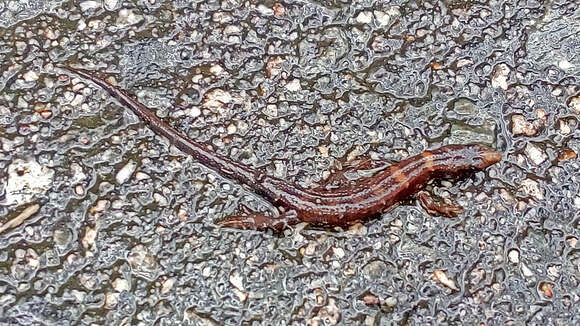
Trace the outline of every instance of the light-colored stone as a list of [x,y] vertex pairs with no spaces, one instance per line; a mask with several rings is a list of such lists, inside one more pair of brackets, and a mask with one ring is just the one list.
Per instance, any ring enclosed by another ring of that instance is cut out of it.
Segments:
[[117,172],[116,176],[116,180],[118,184],[122,184],[129,180],[132,175],[136,169],[137,165],[134,161],[131,160],[126,164]]
[[31,160],[27,161],[23,160],[15,160],[8,166],[8,179],[5,190],[5,204],[10,205],[16,204],[18,205],[29,202],[37,195],[46,192],[49,188],[52,182],[54,174],[54,171]]
[[548,158],[544,151],[543,151],[537,146],[531,143],[528,143],[524,151],[529,159],[536,165],[540,165],[541,164],[548,159]]
[[362,24],[368,24],[372,22],[373,18],[372,12],[364,11],[358,14],[356,18],[357,23]]
[[508,86],[508,81],[510,72],[510,68],[505,64],[500,64],[495,67],[491,77],[491,83],[492,87],[496,88],[500,88],[504,90],[507,90]]

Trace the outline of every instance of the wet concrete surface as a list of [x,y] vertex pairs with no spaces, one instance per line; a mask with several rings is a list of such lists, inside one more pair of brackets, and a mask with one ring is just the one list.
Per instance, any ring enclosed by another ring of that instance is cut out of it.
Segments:
[[[332,2],[168,1],[11,1],[0,3],[0,323],[4,325],[433,325],[437,324],[516,325],[572,325],[580,323],[579,133],[580,95],[580,9],[571,1],[389,1]],[[372,220],[346,229],[320,229],[301,224],[280,234],[219,228],[213,222],[239,211],[241,203],[256,211],[271,212],[274,208],[250,190],[199,164],[153,132],[100,88],[58,68],[59,64],[85,68],[128,91],[172,125],[221,154],[308,187],[316,186],[350,161],[366,157],[394,162],[444,144],[479,142],[503,152],[502,162],[464,179],[435,181],[427,190],[463,205],[464,213],[453,219],[429,215],[411,199]]]

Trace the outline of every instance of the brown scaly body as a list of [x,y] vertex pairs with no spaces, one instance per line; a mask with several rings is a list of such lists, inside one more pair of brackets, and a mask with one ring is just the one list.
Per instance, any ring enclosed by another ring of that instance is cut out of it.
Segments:
[[[303,222],[324,226],[346,226],[365,221],[379,213],[384,212],[401,200],[411,197],[423,188],[433,178],[457,175],[470,171],[481,170],[501,160],[501,154],[478,144],[466,145],[449,145],[417,155],[383,169],[370,178],[359,179],[356,183],[332,189],[307,189],[278,178],[266,175],[259,170],[253,169],[212,152],[202,145],[188,138],[160,119],[152,112],[126,92],[110,85],[82,69],[64,68],[90,80],[104,89],[122,104],[130,109],[146,122],[154,132],[168,138],[171,143],[205,165],[216,170],[221,174],[245,184],[267,199],[279,209],[280,216],[268,216],[260,214],[253,214],[230,217],[218,223],[224,226],[245,229],[282,229],[290,225]],[[443,207],[431,207],[439,212],[454,212],[458,209],[447,210]]]

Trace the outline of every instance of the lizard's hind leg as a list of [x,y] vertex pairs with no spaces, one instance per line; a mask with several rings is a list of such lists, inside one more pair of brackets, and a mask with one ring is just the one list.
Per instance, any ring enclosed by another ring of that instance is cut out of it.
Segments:
[[215,223],[223,227],[229,227],[239,229],[243,229],[260,230],[271,229],[275,231],[280,231],[288,228],[288,226],[296,224],[300,222],[295,211],[287,211],[275,217],[262,214],[254,214],[231,216]]
[[420,191],[417,195],[418,202],[429,214],[434,215],[438,214],[447,217],[455,217],[462,213],[463,209],[460,205],[456,203],[446,199],[441,199],[440,201],[436,201],[431,194],[425,191]]

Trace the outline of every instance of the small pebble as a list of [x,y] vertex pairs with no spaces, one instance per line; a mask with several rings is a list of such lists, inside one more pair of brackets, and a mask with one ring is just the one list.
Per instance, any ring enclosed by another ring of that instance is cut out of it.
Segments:
[[176,216],[177,214],[177,216],[181,222],[185,222],[188,218],[189,215],[188,215],[186,206],[185,205],[181,205],[178,210]]
[[391,18],[389,14],[379,11],[374,11],[373,13],[380,27],[385,26],[389,24],[391,20]]
[[528,143],[524,151],[528,157],[535,165],[539,165],[543,163],[548,158],[546,154],[537,146],[531,143]]
[[119,15],[116,22],[119,25],[125,26],[138,24],[140,22],[145,18],[142,15],[138,14],[136,9],[122,9],[119,11]]
[[278,115],[278,109],[277,105],[273,104],[267,104],[263,112],[265,114],[271,117],[277,117]]
[[161,194],[157,192],[156,191],[153,195],[153,198],[154,200],[159,206],[164,207],[168,206],[169,203],[166,197]]
[[508,79],[510,72],[510,68],[505,64],[498,64],[494,69],[493,73],[491,77],[491,83],[492,87],[496,88],[500,88],[504,90],[507,90],[508,86]]
[[267,76],[270,78],[279,75],[281,71],[281,67],[284,60],[282,57],[274,57],[276,58],[269,59],[266,64],[266,68]]
[[256,7],[256,8],[259,13],[265,16],[270,16],[274,14],[274,10],[262,4],[261,4]]
[[532,277],[534,275],[532,271],[526,265],[522,263],[521,266],[522,274],[526,277]]
[[319,152],[322,157],[329,157],[329,148],[330,147],[321,145],[321,146],[318,147]]
[[519,251],[514,249],[513,249],[509,251],[508,256],[509,260],[513,263],[519,263]]
[[474,64],[472,59],[459,59],[457,62],[457,68],[460,68]]
[[174,278],[168,278],[162,282],[161,290],[161,294],[166,294],[170,292],[173,287],[175,280]]
[[343,249],[338,247],[334,247],[332,250],[333,250],[333,254],[339,259],[342,259],[345,255],[345,251]]
[[207,266],[202,269],[202,276],[207,279],[208,278],[212,275],[211,271],[212,273],[211,267]]
[[558,61],[558,67],[567,72],[572,68],[574,67],[574,65],[565,59]]
[[89,213],[94,215],[95,214],[100,214],[104,212],[109,202],[110,201],[106,200],[102,199],[102,200],[97,201],[97,203],[89,209]]
[[459,291],[459,289],[453,279],[448,278],[444,270],[436,270],[434,273],[433,278],[438,281],[442,284],[449,288],[453,290]]
[[130,290],[129,284],[127,280],[120,278],[118,278],[114,280],[112,284],[113,288],[118,292],[126,291]]
[[86,227],[85,230],[84,235],[81,241],[83,247],[89,251],[90,251],[94,248],[97,235],[98,235],[98,231],[96,227]]
[[74,187],[74,191],[77,196],[84,196],[85,194],[85,189],[83,185],[82,184],[78,184]]
[[570,237],[566,239],[566,241],[571,248],[576,248],[577,245],[579,240],[577,239],[579,238],[574,237]]
[[116,180],[118,184],[122,184],[129,180],[129,179],[134,172],[137,166],[137,165],[134,161],[130,160],[127,164],[120,169],[116,175]]
[[219,89],[214,89],[206,94],[206,97],[204,103],[204,107],[212,109],[219,108],[223,107],[228,104],[232,101],[232,97],[230,93],[226,91]]
[[240,290],[244,290],[243,278],[242,277],[237,271],[235,271],[230,274],[229,282],[235,287]]
[[56,40],[60,34],[61,33],[57,30],[55,31],[54,29],[50,28],[46,28],[44,34],[47,39],[52,40]]
[[[241,28],[237,26],[233,25],[229,25],[224,28],[223,33],[224,34],[226,35],[237,34],[241,32]],[[216,66],[212,66],[210,69],[210,72],[212,72],[212,68],[216,69],[217,70],[221,69],[222,72],[223,70],[224,69],[220,67],[222,66],[216,65],[220,68],[213,68]],[[216,75],[218,74],[213,73]]]
[[47,120],[51,118],[53,114],[51,110],[42,110],[44,111],[40,111],[39,113],[43,119]]
[[566,135],[570,134],[572,130],[571,129],[569,122],[566,120],[559,120],[559,131],[562,135]]
[[398,300],[396,298],[392,297],[387,297],[384,302],[387,306],[392,307],[396,306],[398,302]]
[[309,242],[307,246],[306,244],[306,247],[301,247],[299,250],[300,254],[306,256],[311,256],[315,253],[316,247],[316,243],[314,242]]
[[232,20],[232,16],[228,13],[224,12],[217,12],[212,15],[212,19],[214,22],[221,23],[227,23],[231,21]]
[[284,5],[282,3],[276,2],[275,4],[274,2],[273,9],[274,15],[278,17],[283,16],[287,13],[286,12]]
[[539,290],[543,293],[545,297],[550,298],[554,297],[553,296],[553,290],[554,286],[552,283],[548,282],[541,282],[539,286]]
[[375,295],[371,293],[368,294],[367,294],[363,297],[363,301],[366,305],[371,306],[377,306],[381,303],[380,302],[379,298]]
[[569,106],[570,109],[577,114],[580,114],[580,96],[576,96],[571,99],[568,106]]
[[137,171],[135,174],[135,179],[138,181],[146,180],[151,178],[148,174],[141,171]]
[[248,297],[248,293],[240,290],[236,288],[233,289],[234,294],[238,297],[239,301],[243,303],[244,302],[246,301]]
[[80,3],[80,7],[83,12],[93,9],[96,9],[100,7],[101,5],[102,4],[98,1],[90,0],[86,1],[84,1]]
[[534,136],[538,134],[539,130],[539,125],[536,123],[528,122],[523,115],[516,114],[511,117],[512,123],[512,133],[517,136],[517,135]]
[[104,0],[104,7],[105,9],[110,11],[114,10],[117,6],[119,2],[119,0]]
[[373,17],[372,13],[367,11],[362,11],[364,12],[360,12],[356,18],[357,23],[362,24],[368,24],[372,22]]
[[37,81],[39,78],[38,74],[34,71],[28,71],[23,75],[23,79],[28,82]]
[[227,126],[227,133],[231,135],[231,134],[235,134],[237,132],[237,128],[235,124],[233,123],[232,123]]
[[217,64],[210,66],[210,73],[211,73],[216,76],[217,76],[221,75],[224,71],[224,70],[221,65]]
[[300,90],[301,90],[301,88],[300,81],[297,79],[293,79],[285,85],[286,89],[287,89],[292,92],[296,92]]
[[8,179],[4,189],[4,204],[23,204],[32,201],[34,197],[47,191],[51,185],[54,175],[54,171],[45,166],[41,165],[35,161],[27,161],[16,159],[8,167]]
[[543,200],[544,198],[543,193],[539,186],[538,182],[532,179],[525,179],[521,182],[520,187],[520,189],[522,189],[524,193],[533,197],[534,197],[539,200]]
[[117,305],[120,294],[118,293],[110,292],[105,294],[105,298],[104,307],[106,309],[112,309]]

